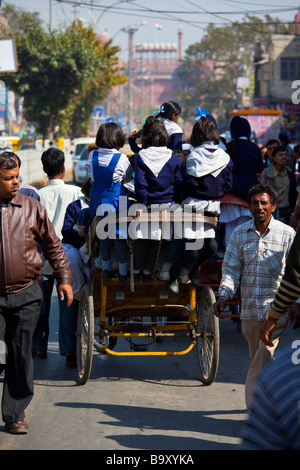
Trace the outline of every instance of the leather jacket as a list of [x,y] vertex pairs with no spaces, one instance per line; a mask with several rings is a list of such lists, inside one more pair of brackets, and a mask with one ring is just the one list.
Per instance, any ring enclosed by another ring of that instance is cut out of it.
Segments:
[[69,262],[66,256],[60,240],[55,233],[53,226],[47,215],[46,210],[38,201],[31,197],[18,194],[10,200],[7,207],[2,207],[0,217],[0,293],[13,293],[21,290],[29,286],[35,281],[41,273],[42,264],[42,257],[36,244],[38,244],[53,270],[54,277],[59,285],[64,284],[71,285],[71,272],[69,266]]

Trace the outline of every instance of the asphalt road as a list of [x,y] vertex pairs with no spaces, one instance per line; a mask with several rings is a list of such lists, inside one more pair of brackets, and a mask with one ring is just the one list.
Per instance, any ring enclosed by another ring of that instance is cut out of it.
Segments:
[[[115,457],[122,451],[164,451],[186,455],[188,451],[201,450],[238,450],[242,427],[247,415],[244,398],[244,384],[249,362],[247,345],[235,324],[229,318],[220,322],[221,348],[219,368],[215,382],[208,387],[199,381],[199,371],[196,348],[184,356],[121,357],[94,353],[91,377],[85,385],[78,385],[76,381],[76,370],[67,368],[63,358],[58,351],[58,325],[57,300],[54,295],[51,316],[51,329],[48,359],[35,359],[35,395],[26,412],[26,420],[29,425],[28,435],[9,435],[0,425],[0,450],[102,450],[112,452]],[[279,349],[291,343],[300,333],[289,325],[281,341]],[[174,348],[174,339],[164,339],[163,348]]]

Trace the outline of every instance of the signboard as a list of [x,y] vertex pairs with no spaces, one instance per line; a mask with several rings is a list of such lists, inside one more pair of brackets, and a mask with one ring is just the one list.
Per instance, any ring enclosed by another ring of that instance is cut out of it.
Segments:
[[15,72],[18,70],[17,57],[17,53],[15,45],[15,39],[10,37],[0,38],[0,74],[4,72]]
[[7,118],[8,102],[8,96],[6,87],[2,85],[4,83],[0,81],[0,118]]

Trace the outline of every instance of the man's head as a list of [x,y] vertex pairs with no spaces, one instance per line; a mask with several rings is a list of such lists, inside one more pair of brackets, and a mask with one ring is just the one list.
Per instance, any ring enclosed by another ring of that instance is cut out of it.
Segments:
[[56,148],[52,147],[42,153],[41,159],[43,167],[44,172],[47,174],[48,178],[59,178],[57,177],[63,178],[65,170],[65,157],[63,152]]
[[17,193],[19,188],[20,182],[19,175],[20,161],[18,156],[12,152],[4,152],[0,154],[0,201],[4,202],[5,201],[13,198]]
[[251,212],[257,225],[266,225],[269,223],[270,219],[276,208],[277,200],[277,195],[275,191],[269,185],[259,184],[250,189],[248,193],[248,199],[250,212]]
[[272,152],[272,162],[276,169],[283,167],[287,164],[288,160],[288,152],[286,146],[282,145],[279,146],[274,148]]
[[273,149],[277,148],[280,145],[278,140],[276,139],[271,139],[267,141],[266,146],[267,151],[265,155],[265,157],[266,159],[267,157],[272,164],[272,155]]

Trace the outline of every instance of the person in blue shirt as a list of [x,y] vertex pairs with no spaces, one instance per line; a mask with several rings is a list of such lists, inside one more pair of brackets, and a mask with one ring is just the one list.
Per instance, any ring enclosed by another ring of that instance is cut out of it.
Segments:
[[92,183],[89,177],[81,186],[82,196],[68,205],[66,211],[62,231],[62,245],[69,262],[71,271],[71,284],[73,291],[73,300],[72,305],[68,307],[66,301],[59,299],[59,344],[60,354],[66,357],[66,366],[71,367],[76,367],[76,339],[77,315],[81,290],[86,281],[89,279],[91,274],[89,266],[85,263],[83,254],[86,241],[86,236],[83,230],[84,226],[85,214],[87,214],[89,201],[89,194]]

